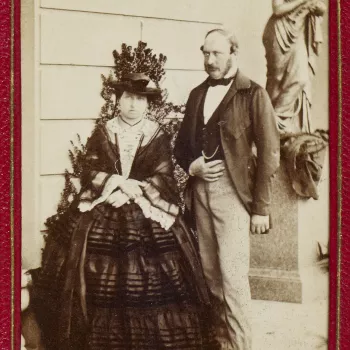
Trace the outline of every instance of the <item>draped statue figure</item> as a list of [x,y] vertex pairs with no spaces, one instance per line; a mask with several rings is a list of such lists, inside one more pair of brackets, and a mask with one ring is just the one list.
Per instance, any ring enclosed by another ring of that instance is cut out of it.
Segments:
[[267,79],[266,88],[276,112],[280,133],[312,132],[310,111],[312,103],[311,94],[311,85],[312,79],[315,74],[315,65],[319,50],[319,46],[322,41],[322,32],[321,27],[322,17],[327,9],[323,0],[272,0],[273,14],[266,25],[263,37],[263,43],[266,51],[267,69]]

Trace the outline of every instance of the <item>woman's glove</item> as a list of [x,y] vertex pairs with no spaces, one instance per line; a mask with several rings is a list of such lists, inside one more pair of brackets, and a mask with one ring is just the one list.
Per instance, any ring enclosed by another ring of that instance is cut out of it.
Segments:
[[[126,179],[122,176],[118,175],[112,175],[106,182],[100,197],[95,200],[91,203],[81,202],[78,207],[81,212],[91,211],[95,206],[101,203],[106,202],[116,207],[118,207],[126,203],[130,200],[133,200],[143,195],[142,188],[147,185],[137,180],[130,179]],[[119,191],[114,192],[117,188]]]
[[101,197],[109,196],[111,193],[119,187],[121,183],[125,182],[126,180],[123,176],[117,175],[113,175],[109,177],[104,186],[103,190],[101,194]]
[[119,188],[130,200],[134,200],[139,197],[143,195],[143,193],[142,188],[145,187],[145,184],[137,180],[132,179],[128,179],[120,183]]
[[125,204],[130,202],[130,198],[124,193],[120,190],[118,190],[114,192],[106,199],[106,202],[116,208],[118,208]]
[[78,209],[82,212],[86,212],[91,210],[97,205],[106,201],[108,197],[112,194],[113,191],[119,187],[122,182],[126,181],[125,178],[119,175],[112,175],[106,182],[100,197],[99,197],[91,203],[82,201],[78,206]]

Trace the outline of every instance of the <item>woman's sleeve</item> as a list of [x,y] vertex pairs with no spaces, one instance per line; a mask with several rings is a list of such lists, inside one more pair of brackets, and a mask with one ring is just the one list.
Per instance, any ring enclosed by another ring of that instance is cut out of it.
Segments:
[[107,171],[107,167],[104,160],[105,158],[103,154],[104,150],[105,139],[103,136],[103,132],[100,127],[96,127],[93,133],[89,139],[87,143],[86,150],[85,163],[83,171],[82,180],[82,186],[85,191],[90,192],[93,197],[97,197],[101,194],[105,184],[112,174]]
[[153,168],[148,177],[146,177],[147,185],[144,189],[144,193],[147,199],[155,206],[169,213],[176,215],[178,211],[179,197],[179,192],[174,175],[174,165],[172,159],[172,152],[170,142],[170,138],[166,135],[162,133],[155,141],[154,152],[152,152],[152,159],[150,159],[150,166]]

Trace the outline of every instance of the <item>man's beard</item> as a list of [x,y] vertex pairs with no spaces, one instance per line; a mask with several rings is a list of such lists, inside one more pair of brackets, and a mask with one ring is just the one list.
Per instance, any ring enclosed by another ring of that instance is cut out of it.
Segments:
[[[225,70],[223,72],[222,78],[225,77],[232,67],[232,64],[231,59],[229,59],[226,64]],[[211,65],[205,65],[205,71],[206,71],[209,76],[211,72],[212,67],[213,68],[215,69],[216,68]],[[219,79],[220,79],[220,77],[216,78]]]

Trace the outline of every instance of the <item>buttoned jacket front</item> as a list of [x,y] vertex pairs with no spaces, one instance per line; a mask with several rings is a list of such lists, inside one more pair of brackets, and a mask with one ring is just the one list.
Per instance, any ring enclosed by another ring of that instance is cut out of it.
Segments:
[[[279,153],[280,141],[276,121],[275,113],[267,93],[263,88],[245,76],[238,70],[235,79],[219,107],[220,121],[219,120],[221,141],[227,168],[230,176],[239,196],[249,213],[261,215],[268,215],[271,198],[271,178],[279,166]],[[185,115],[175,144],[174,155],[179,165],[187,172],[191,163],[197,158],[195,151],[196,143],[195,136],[200,104],[207,90],[208,84],[207,80],[191,91],[186,107]],[[189,200],[192,190],[192,185],[194,178],[190,177],[187,188],[187,197]]]

